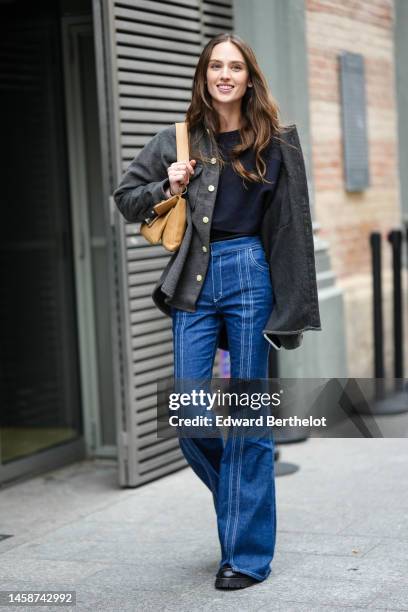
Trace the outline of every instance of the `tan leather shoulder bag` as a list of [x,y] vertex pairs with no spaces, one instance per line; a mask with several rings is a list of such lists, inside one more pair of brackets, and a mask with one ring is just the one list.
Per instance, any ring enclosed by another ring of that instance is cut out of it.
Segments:
[[[143,222],[140,227],[140,233],[148,242],[155,245],[161,244],[167,251],[174,252],[178,250],[183,239],[187,224],[186,217],[186,200],[182,196],[188,191],[186,186],[182,193],[171,197],[156,204],[153,208],[157,216],[149,223]],[[187,125],[184,121],[176,124],[177,161],[189,161],[189,149]]]

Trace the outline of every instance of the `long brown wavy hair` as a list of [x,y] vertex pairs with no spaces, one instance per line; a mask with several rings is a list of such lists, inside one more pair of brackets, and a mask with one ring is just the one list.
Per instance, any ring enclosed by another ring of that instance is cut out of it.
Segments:
[[[186,119],[190,135],[191,158],[206,160],[202,153],[197,148],[198,142],[191,138],[195,128],[200,127],[207,130],[220,165],[224,167],[224,161],[217,146],[216,137],[219,133],[220,127],[219,116],[212,103],[212,99],[208,91],[206,83],[207,69],[214,47],[223,42],[232,42],[241,52],[245,61],[253,87],[248,87],[241,101],[242,124],[240,130],[241,142],[234,147],[231,152],[231,163],[236,173],[244,179],[256,182],[270,182],[265,179],[266,167],[262,154],[271,142],[273,138],[282,142],[280,135],[285,130],[285,126],[281,125],[279,118],[279,106],[270,91],[266,80],[259,66],[255,55],[250,46],[235,34],[227,32],[218,35],[209,41],[202,51],[197,64],[193,80],[192,91],[192,99],[186,114]],[[242,153],[251,148],[255,151],[256,172],[246,170],[239,158]]]

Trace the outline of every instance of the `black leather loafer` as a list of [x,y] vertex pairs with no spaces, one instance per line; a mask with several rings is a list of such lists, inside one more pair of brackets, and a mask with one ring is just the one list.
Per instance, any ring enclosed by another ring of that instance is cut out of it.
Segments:
[[240,589],[248,587],[258,582],[257,580],[248,575],[236,572],[228,565],[221,567],[216,576],[215,584],[215,588],[220,589]]

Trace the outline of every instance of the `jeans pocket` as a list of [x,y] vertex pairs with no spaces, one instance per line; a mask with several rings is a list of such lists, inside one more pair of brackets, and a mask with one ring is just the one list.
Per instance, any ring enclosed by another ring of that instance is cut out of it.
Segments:
[[252,264],[258,269],[264,271],[269,271],[269,265],[266,259],[265,253],[263,247],[251,247],[249,250],[249,258]]

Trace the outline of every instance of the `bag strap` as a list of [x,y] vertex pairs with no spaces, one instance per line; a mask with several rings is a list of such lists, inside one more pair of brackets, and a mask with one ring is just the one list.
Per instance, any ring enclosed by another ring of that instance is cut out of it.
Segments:
[[[189,147],[187,123],[185,122],[175,122],[176,130],[177,161],[189,161]],[[149,214],[145,218],[143,222],[149,225],[160,215],[169,210],[168,206],[164,200],[163,202],[155,205]],[[172,207],[178,202],[178,197],[174,196],[166,201],[172,200]],[[187,190],[187,186],[184,186],[183,195]],[[159,209],[160,213],[158,214]]]
[[177,161],[189,161],[189,146],[188,137],[187,122],[179,122],[175,123],[176,129],[176,134],[177,156]]

